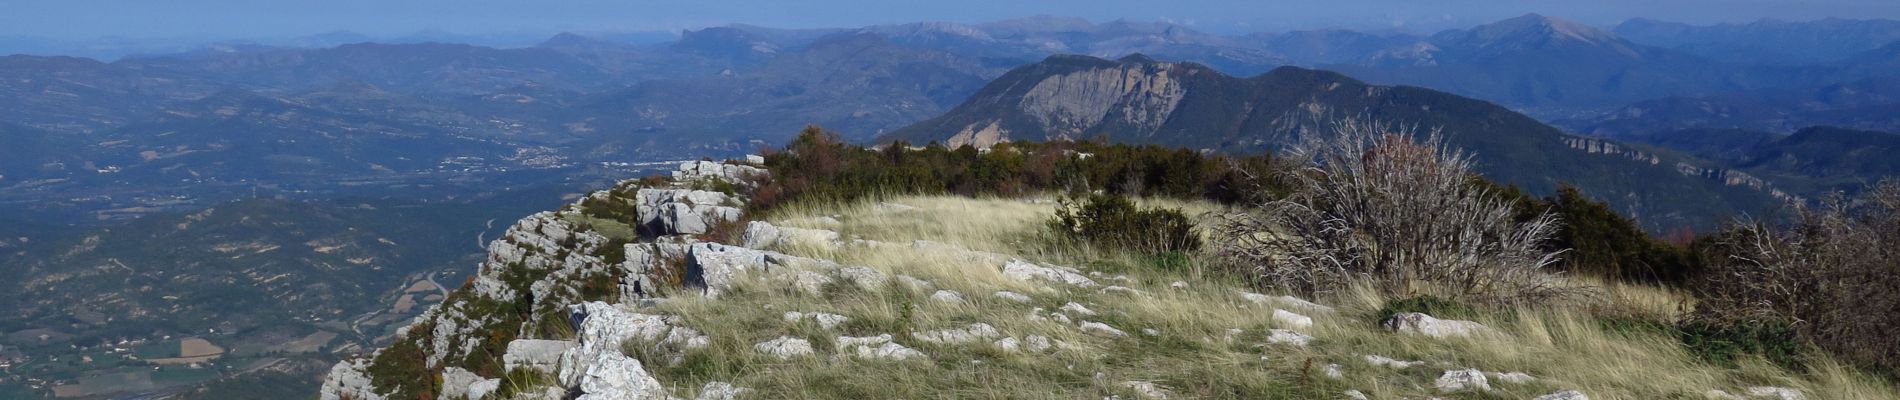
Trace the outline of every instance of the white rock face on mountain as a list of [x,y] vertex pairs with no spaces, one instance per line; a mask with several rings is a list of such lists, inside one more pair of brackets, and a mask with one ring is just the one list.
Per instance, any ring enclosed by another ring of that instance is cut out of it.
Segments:
[[345,398],[359,400],[381,400],[385,397],[375,392],[370,379],[366,374],[367,362],[361,359],[343,361],[333,366],[320,389],[319,400],[340,400]]
[[[734,183],[746,183],[769,177],[769,171],[755,166],[723,163],[708,161],[689,161],[684,163],[675,171],[670,174],[675,181],[690,182],[708,180],[719,180]],[[764,160],[761,156],[754,164],[763,164]],[[748,156],[748,162],[752,161],[751,157],[756,156]]]
[[689,234],[704,234],[714,223],[737,221],[742,213],[735,205],[739,201],[719,192],[684,189],[664,189],[646,188],[636,192],[636,209],[642,225],[662,235]]
[[1492,333],[1490,328],[1476,322],[1471,321],[1438,319],[1424,313],[1398,313],[1387,318],[1381,323],[1386,329],[1396,332],[1409,335],[1422,335],[1435,338],[1446,338],[1480,336]]

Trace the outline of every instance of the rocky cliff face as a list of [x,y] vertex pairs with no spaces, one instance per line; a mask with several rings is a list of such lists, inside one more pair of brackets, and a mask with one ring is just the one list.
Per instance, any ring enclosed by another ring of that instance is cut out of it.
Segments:
[[673,291],[698,291],[715,296],[734,275],[791,263],[819,263],[815,261],[702,241],[699,236],[718,226],[738,221],[745,199],[730,193],[693,189],[697,187],[752,185],[768,173],[753,165],[689,161],[659,187],[640,187],[634,180],[591,195],[568,207],[523,218],[489,246],[489,255],[470,282],[402,330],[396,343],[369,356],[337,363],[321,388],[322,400],[407,398],[423,392],[442,398],[481,398],[502,389],[504,374],[513,371],[538,371],[557,379],[546,386],[548,398],[560,398],[577,389],[586,398],[611,399],[665,398],[658,384],[620,351],[620,343],[635,336],[682,348],[704,345],[705,337],[669,318],[638,313],[632,304]]

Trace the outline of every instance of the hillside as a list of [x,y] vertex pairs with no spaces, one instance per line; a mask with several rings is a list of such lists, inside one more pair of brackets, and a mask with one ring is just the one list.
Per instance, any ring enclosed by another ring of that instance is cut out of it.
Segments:
[[[476,278],[406,329],[403,338],[369,358],[339,362],[325,382],[320,399],[448,398],[515,399],[964,398],[1408,398],[1420,396],[1560,399],[1724,396],[1852,398],[1889,397],[1892,388],[1837,368],[1800,376],[1766,365],[1742,372],[1701,362],[1663,332],[1624,329],[1591,320],[1589,307],[1520,310],[1512,314],[1471,314],[1472,321],[1425,319],[1439,328],[1382,328],[1387,299],[1366,290],[1313,299],[1257,293],[1194,259],[1176,268],[1121,250],[1054,241],[1041,233],[1054,208],[1047,200],[925,196],[805,203],[754,216],[720,211],[741,205],[762,171],[735,164],[689,163],[669,182],[625,182],[567,207],[522,219],[495,243]],[[1612,283],[1606,287],[1606,307],[1646,318],[1675,318],[1680,292]],[[733,194],[691,190],[705,179],[727,180],[742,188]],[[1222,209],[1199,202],[1151,201],[1195,213]],[[656,236],[632,235],[627,225],[653,226]]]
[[1766,132],[1734,129],[1730,130],[1690,130],[1635,136],[1631,140],[1691,153],[1775,182],[1779,186],[1807,193],[1817,193],[1840,190],[1858,192],[1874,183],[1874,178],[1900,175],[1900,163],[1890,156],[1900,149],[1900,136],[1886,132],[1864,131],[1823,126],[1806,128],[1785,136]]
[[1176,146],[1212,151],[1243,153],[1285,149],[1321,126],[1327,118],[1358,116],[1442,129],[1448,143],[1473,153],[1487,177],[1546,194],[1567,182],[1636,216],[1651,227],[1712,226],[1717,219],[1773,203],[1774,190],[1751,177],[1709,167],[1709,163],[1669,151],[1639,150],[1597,139],[1577,138],[1494,104],[1421,88],[1371,85],[1331,72],[1284,67],[1253,78],[1230,77],[1198,64],[1161,62],[1142,57],[1108,60],[1076,56],[1059,56],[1016,69],[992,82],[949,113],[885,135],[879,141],[986,146],[1009,140],[1092,140]]

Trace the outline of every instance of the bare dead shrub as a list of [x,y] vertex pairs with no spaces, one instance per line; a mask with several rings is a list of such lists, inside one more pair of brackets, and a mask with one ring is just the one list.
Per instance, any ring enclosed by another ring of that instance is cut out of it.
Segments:
[[1412,130],[1362,118],[1331,121],[1329,132],[1312,136],[1290,153],[1302,166],[1262,178],[1284,180],[1291,193],[1285,198],[1264,200],[1247,209],[1231,214],[1217,229],[1218,253],[1235,266],[1250,270],[1260,284],[1312,295],[1340,290],[1355,282],[1366,282],[1393,296],[1408,297],[1425,288],[1452,291],[1446,294],[1464,300],[1492,303],[1545,301],[1571,292],[1545,270],[1557,260],[1556,253],[1541,248],[1559,224],[1548,212],[1523,224],[1514,220],[1514,207],[1474,181],[1470,156],[1444,145],[1437,131],[1416,142]]
[[1722,257],[1695,288],[1701,300],[1695,318],[1722,324],[1779,323],[1792,324],[1801,337],[1845,360],[1900,376],[1900,342],[1893,334],[1900,330],[1900,181],[1889,180],[1856,198],[1834,195],[1813,207],[1793,206],[1793,222],[1779,226],[1757,221],[1738,224],[1720,238],[1714,251]]

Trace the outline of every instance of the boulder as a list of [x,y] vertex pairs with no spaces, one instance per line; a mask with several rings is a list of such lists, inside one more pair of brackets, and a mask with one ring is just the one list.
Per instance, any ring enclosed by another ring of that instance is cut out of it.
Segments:
[[1434,383],[1434,387],[1441,392],[1476,391],[1487,391],[1491,389],[1484,374],[1480,371],[1475,369],[1462,369],[1460,370],[1446,370]]
[[646,372],[639,360],[632,359],[617,351],[605,351],[594,354],[593,358],[574,366],[581,370],[576,374],[581,395],[575,400],[667,400],[669,396],[667,392],[656,379]]
[[1078,316],[1094,316],[1098,314],[1094,311],[1081,304],[1073,302],[1069,302],[1060,308],[1060,311],[1074,314]]
[[1388,330],[1408,335],[1421,335],[1436,338],[1468,337],[1492,334],[1488,327],[1472,321],[1438,319],[1426,314],[1409,312],[1395,314],[1382,321],[1382,325]]
[[1038,353],[1047,351],[1054,347],[1051,340],[1048,337],[1039,335],[1031,335],[1024,338],[1024,348],[1029,351]]
[[763,250],[777,243],[780,238],[780,229],[770,223],[762,221],[750,221],[747,225],[746,229],[742,235],[741,241],[741,245],[747,248]]

